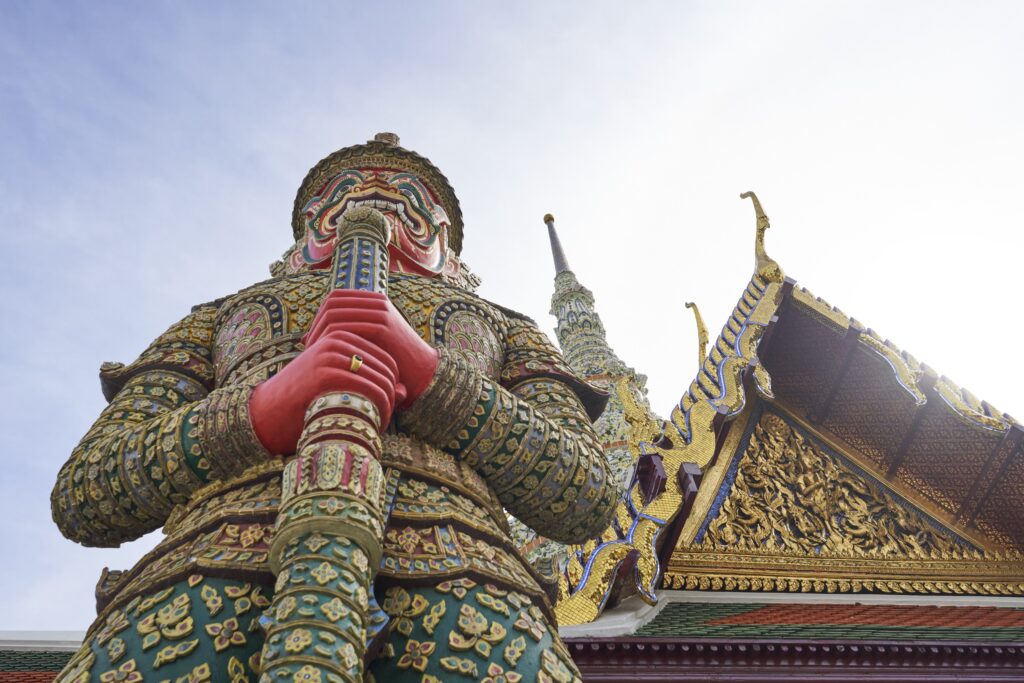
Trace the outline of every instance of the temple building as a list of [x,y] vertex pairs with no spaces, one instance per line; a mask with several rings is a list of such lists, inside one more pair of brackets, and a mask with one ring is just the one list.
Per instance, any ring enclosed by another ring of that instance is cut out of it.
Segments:
[[[709,342],[697,311],[699,370],[668,417],[655,416],[646,398],[645,378],[616,355],[608,343],[594,296],[574,275],[550,215],[545,217],[556,271],[551,307],[562,355],[575,373],[609,394],[608,408],[595,424],[613,474],[628,485],[609,528],[585,544],[568,546],[547,540],[512,520],[519,549],[551,584],[561,634],[586,681],[955,680],[1022,680],[1024,669],[1024,427],[799,285],[765,251],[768,218],[753,193],[745,193],[756,209],[755,267],[721,333]],[[78,646],[82,633],[13,634],[0,641],[0,681],[51,681]]]
[[618,429],[600,430],[614,463],[625,440],[634,474],[614,524],[597,540],[568,550],[558,610],[561,631],[586,681],[777,680],[1021,680],[1024,669],[1024,427],[796,284],[764,250],[768,220],[754,194],[744,193],[754,203],[757,226],[755,271],[709,352],[700,341],[701,369],[667,420],[657,419],[642,399],[642,379],[609,351],[591,294],[574,278],[549,220],[556,271],[553,311],[564,355],[575,371],[613,391]]

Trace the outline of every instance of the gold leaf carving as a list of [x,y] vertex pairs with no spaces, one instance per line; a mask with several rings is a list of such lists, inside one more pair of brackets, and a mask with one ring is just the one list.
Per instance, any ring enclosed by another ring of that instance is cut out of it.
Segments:
[[866,478],[856,473],[794,429],[778,415],[766,412],[761,418],[741,459],[731,491],[702,541],[702,550],[774,551],[820,556],[899,558],[920,558],[961,556],[977,552],[960,546],[951,534],[940,532]]
[[[636,462],[642,448],[661,457],[665,475],[665,488],[645,504],[635,481],[620,503],[617,513],[619,529],[601,537],[602,544],[571,546],[571,552],[580,551],[581,558],[572,557],[559,584],[559,599],[556,607],[559,623],[565,625],[588,623],[599,616],[612,589],[619,565],[635,549],[637,557],[634,588],[643,600],[653,603],[658,599],[654,593],[663,569],[658,557],[658,541],[662,531],[681,512],[683,497],[678,475],[685,462],[705,466],[714,458],[717,441],[713,423],[719,416],[736,417],[747,403],[741,373],[752,365],[757,366],[756,349],[761,336],[781,302],[780,283],[767,281],[755,274],[737,304],[729,321],[703,359],[703,367],[673,411],[667,424],[658,422],[638,403],[625,382],[617,387],[629,430],[629,445]],[[770,381],[766,371],[755,376],[759,391],[770,395]]]

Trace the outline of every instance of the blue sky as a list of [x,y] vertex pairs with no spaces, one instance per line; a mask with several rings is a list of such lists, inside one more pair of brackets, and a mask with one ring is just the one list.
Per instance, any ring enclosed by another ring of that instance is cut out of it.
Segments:
[[328,152],[388,129],[443,168],[461,197],[466,219],[466,260],[484,279],[482,295],[533,316],[548,330],[552,272],[541,215],[554,212],[571,265],[595,294],[612,342],[624,360],[650,376],[652,403],[665,414],[693,375],[693,331],[683,301],[698,300],[710,327],[719,327],[751,274],[753,214],[738,193],[756,189],[773,222],[767,249],[797,280],[1006,411],[1024,415],[1015,353],[1024,330],[1014,302],[1022,243],[1019,198],[1024,179],[1022,7],[1015,3],[696,3],[393,3],[384,11],[365,3],[31,2],[0,3],[0,277],[1,452],[7,469],[0,481],[0,543],[19,558],[0,567],[8,629],[75,629],[90,622],[93,587],[101,567],[128,568],[155,537],[115,550],[82,549],[61,538],[49,520],[48,495],[56,470],[103,405],[95,372],[103,360],[129,361],[193,304],[225,295],[266,277],[266,266],[288,246],[291,202],[305,171]]

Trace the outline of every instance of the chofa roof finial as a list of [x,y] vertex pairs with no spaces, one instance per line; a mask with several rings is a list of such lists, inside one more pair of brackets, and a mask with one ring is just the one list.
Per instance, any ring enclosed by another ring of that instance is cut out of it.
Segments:
[[770,282],[782,282],[785,276],[779,264],[768,255],[764,246],[765,233],[770,226],[769,220],[762,207],[755,193],[750,190],[739,195],[741,199],[750,198],[753,203],[757,220],[757,228],[755,246],[755,274]]
[[698,337],[698,372],[703,365],[706,355],[707,347],[709,339],[708,331],[705,325],[698,307],[695,302],[685,302],[686,307],[692,309],[697,329]]

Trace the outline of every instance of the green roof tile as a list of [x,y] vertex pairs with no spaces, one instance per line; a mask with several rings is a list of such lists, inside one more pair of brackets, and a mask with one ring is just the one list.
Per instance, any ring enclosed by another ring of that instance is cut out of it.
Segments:
[[74,653],[67,651],[38,651],[0,650],[0,672],[25,671],[50,671],[59,672],[66,664]]
[[[674,603],[667,606],[650,622],[633,634],[640,637],[664,638],[671,637],[831,640],[1024,642],[1024,611],[1009,608],[876,606],[824,604],[790,605],[699,603]],[[977,619],[978,615],[996,613],[1007,620],[1007,625],[983,626],[975,624],[993,622]],[[907,622],[909,626],[894,625],[901,616],[921,617]],[[764,619],[780,618],[786,617],[783,623],[764,623]],[[763,620],[757,612],[769,607]],[[920,620],[930,621],[936,625],[920,625]],[[891,623],[870,623],[873,619]],[[972,625],[946,625],[966,622]],[[802,618],[811,623],[798,623]],[[759,623],[741,623],[746,620]]]

